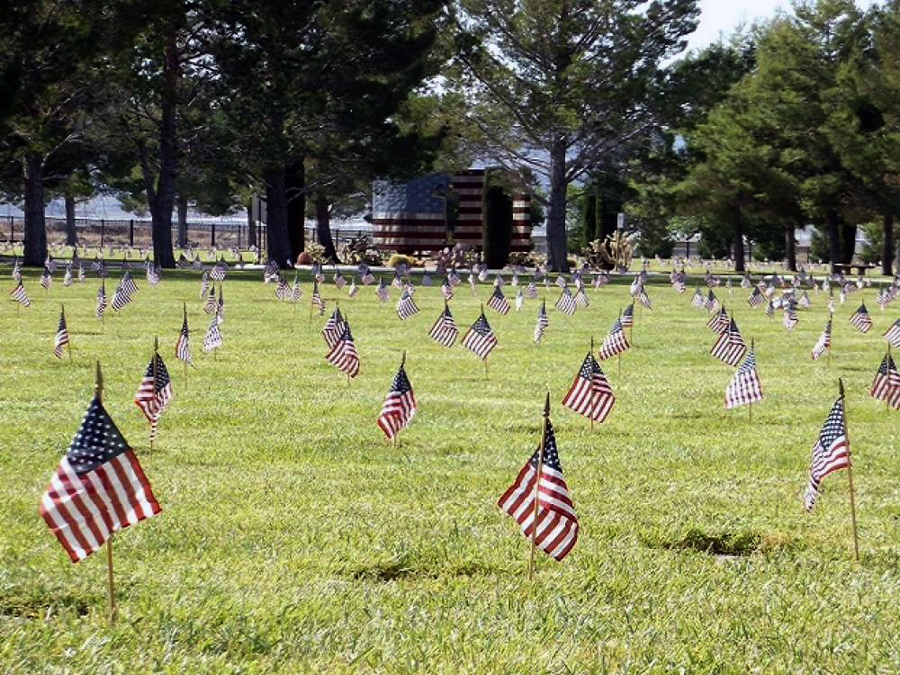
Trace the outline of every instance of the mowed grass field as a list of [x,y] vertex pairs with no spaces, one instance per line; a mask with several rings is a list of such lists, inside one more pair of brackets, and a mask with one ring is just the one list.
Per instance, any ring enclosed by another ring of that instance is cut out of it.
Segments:
[[[361,359],[361,374],[352,382],[326,362],[319,315],[309,319],[310,280],[297,307],[277,301],[259,271],[227,273],[222,347],[214,358],[199,349],[209,318],[202,312],[198,272],[168,272],[154,289],[138,273],[136,301],[101,324],[93,315],[98,278],[64,289],[59,271],[46,293],[31,270],[24,281],[33,305],[19,312],[5,300],[0,314],[0,672],[261,672],[518,673],[687,672],[900,673],[900,415],[866,393],[887,345],[879,335],[900,315],[900,303],[879,311],[873,289],[860,290],[836,310],[832,362],[808,356],[827,318],[826,297],[819,293],[792,333],[745,303],[747,292],[718,290],[748,341],[754,337],[764,401],[748,409],[723,410],[723,392],[734,370],[708,355],[715,336],[704,326],[707,316],[661,279],[648,287],[654,310],[638,309],[632,350],[603,365],[618,399],[608,422],[595,426],[559,405],[594,336],[598,347],[628,297],[628,278],[588,293],[592,304],[570,318],[551,308],[559,289],[546,290],[550,325],[540,346],[531,342],[538,302],[505,316],[485,310],[499,340],[486,375],[479,358],[458,344],[447,350],[426,336],[444,303],[437,285],[416,291],[419,314],[401,323],[394,312],[398,291],[383,305],[368,286],[352,301],[327,282],[322,292],[348,315]],[[114,545],[119,621],[107,625],[105,552],[73,565],[37,513],[39,501],[91,398],[95,358],[103,362],[106,407],[139,456],[163,512],[118,534]],[[495,503],[537,445],[544,393],[548,390],[562,465],[580,519],[580,540],[562,564],[540,555],[534,582],[525,580],[529,545]],[[846,384],[862,562],[854,563],[846,471],[831,474],[812,514],[801,507],[812,444],[835,397],[839,375]],[[160,423],[157,448],[149,455],[146,422],[132,400],[156,337],[173,378],[174,396]],[[397,449],[388,444],[374,422],[403,350],[420,409]],[[477,298],[463,282],[450,306],[463,333],[491,292],[490,284],[479,284]],[[196,365],[186,375],[172,353],[186,300]],[[61,302],[65,303],[75,361],[50,354]],[[865,298],[876,325],[862,336],[847,321]],[[11,290],[10,266],[1,266],[0,277]],[[110,299],[117,273],[106,282]]]

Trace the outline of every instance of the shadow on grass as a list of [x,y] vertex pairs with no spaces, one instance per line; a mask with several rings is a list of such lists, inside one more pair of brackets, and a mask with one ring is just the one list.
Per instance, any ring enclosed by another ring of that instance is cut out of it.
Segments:
[[70,594],[49,594],[39,591],[28,592],[15,589],[8,589],[0,594],[0,617],[14,617],[30,619],[42,619],[50,615],[65,612],[72,612],[80,617],[86,615],[96,608],[103,608],[105,600],[100,596],[77,596]]
[[463,577],[484,576],[494,573],[491,569],[478,563],[468,562],[462,563],[448,567],[419,567],[411,565],[408,557],[394,560],[377,563],[372,565],[352,570],[350,574],[354,580],[365,580],[381,582],[387,582],[406,579],[433,579],[445,577]]
[[718,532],[705,532],[696,528],[691,528],[682,535],[668,539],[656,536],[644,535],[640,537],[641,543],[650,548],[659,548],[673,550],[693,550],[711,555],[732,557],[747,556],[759,553],[770,553],[788,548],[791,542],[780,536],[766,536],[756,531]]

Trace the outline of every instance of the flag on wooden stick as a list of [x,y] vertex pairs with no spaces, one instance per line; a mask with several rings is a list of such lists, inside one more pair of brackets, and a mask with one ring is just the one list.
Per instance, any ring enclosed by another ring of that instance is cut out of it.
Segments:
[[849,322],[862,333],[866,333],[872,328],[872,320],[864,303],[851,315]]
[[377,421],[378,426],[389,440],[393,439],[400,430],[407,427],[417,410],[417,406],[412,386],[405,371],[405,353],[404,358],[391,384],[382,406],[381,412]]
[[477,320],[473,323],[462,339],[461,344],[475,353],[482,359],[486,359],[489,354],[496,345],[497,340],[482,310],[481,314]]
[[429,331],[429,337],[441,344],[447,347],[451,347],[455,341],[458,334],[458,330],[448,304],[445,299],[445,305],[444,309]]
[[850,457],[846,434],[844,414],[843,396],[835,401],[815,443],[812,450],[810,468],[804,501],[807,512],[812,509],[820,492],[820,487],[822,479],[831,472],[850,467]]
[[177,359],[182,361],[186,364],[191,364],[192,360],[189,342],[189,333],[186,310],[185,306],[183,316],[183,324],[179,333],[175,348],[175,354]]
[[359,372],[359,360],[358,356],[350,329],[349,322],[345,319],[343,322],[343,329],[339,338],[326,356],[326,360],[330,363],[346,373],[349,378],[355,378]]
[[605,421],[615,402],[615,397],[606,377],[591,351],[589,351],[562,402],[564,406],[594,421],[601,422]]
[[158,421],[172,396],[172,387],[168,372],[160,355],[155,351],[148,364],[139,387],[134,396],[134,402],[142,411],[150,425],[150,437],[151,443],[156,437]]
[[811,351],[811,359],[816,360],[824,353],[826,349],[830,349],[831,343],[831,338],[832,322],[830,318],[826,324],[817,341]]
[[763,398],[756,368],[754,351],[751,347],[743,362],[726,388],[725,395],[725,408],[730,409],[742,405],[755,403]]
[[69,339],[64,308],[61,311],[58,324],[58,328],[55,336],[53,353],[56,358],[61,359],[63,352],[63,347],[69,344]]
[[503,315],[507,315],[510,310],[510,304],[502,292],[499,284],[495,284],[492,294],[487,303],[488,306]]
[[900,410],[900,374],[892,357],[889,352],[884,357],[877,371],[869,392],[873,398],[886,401],[892,408]]
[[599,351],[598,355],[601,360],[606,360],[614,356],[627,350],[630,346],[627,339],[621,322],[621,318],[617,317],[614,322]]
[[[533,337],[535,343],[540,343],[542,337],[544,332],[549,325],[545,302],[543,300],[539,309]],[[521,293],[521,288],[519,292]]]
[[890,344],[896,348],[900,349],[900,318],[895,323],[890,326],[887,331],[883,334],[883,338]]
[[20,280],[18,284],[10,294],[11,298],[22,306],[27,307],[31,305],[30,300]]
[[735,366],[738,364],[746,349],[746,345],[741,335],[737,325],[732,317],[728,329],[721,333],[711,349],[711,354],[728,365]]

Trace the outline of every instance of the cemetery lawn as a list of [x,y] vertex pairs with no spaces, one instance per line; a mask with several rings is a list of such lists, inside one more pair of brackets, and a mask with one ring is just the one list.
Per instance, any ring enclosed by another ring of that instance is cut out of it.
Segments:
[[[607,423],[595,426],[559,405],[594,336],[598,347],[628,297],[627,279],[588,293],[592,304],[569,318],[552,308],[559,289],[546,291],[550,326],[541,345],[531,342],[538,302],[504,316],[485,310],[499,340],[485,370],[476,356],[458,344],[447,350],[426,336],[443,305],[438,283],[415,294],[421,313],[401,323],[394,312],[398,291],[382,306],[369,286],[351,301],[327,280],[322,291],[348,314],[361,362],[360,375],[352,382],[324,360],[323,317],[309,316],[310,280],[297,307],[277,301],[259,272],[230,271],[224,283],[223,346],[213,359],[199,348],[209,321],[199,297],[199,272],[165,272],[160,287],[150,288],[140,272],[135,302],[100,323],[94,315],[97,276],[64,289],[60,270],[47,293],[31,269],[24,280],[33,305],[20,311],[4,299],[0,321],[0,672],[340,673],[867,672],[900,672],[900,415],[866,393],[886,348],[881,333],[900,316],[900,302],[881,313],[869,288],[854,294],[836,311],[831,364],[808,355],[827,319],[825,295],[817,294],[792,333],[745,303],[747,290],[718,290],[747,340],[754,338],[764,400],[752,409],[723,410],[723,392],[734,370],[708,355],[715,336],[704,326],[707,316],[660,279],[648,287],[654,310],[637,309],[633,349],[603,365],[618,399]],[[106,556],[103,550],[74,566],[37,513],[39,501],[91,398],[95,358],[104,366],[106,408],[138,454],[163,512],[116,535],[114,547],[118,622],[109,627],[106,616]],[[580,519],[580,541],[561,564],[539,554],[535,580],[525,579],[529,545],[495,503],[537,445],[544,394],[548,387],[562,466]],[[854,563],[846,471],[831,474],[812,514],[801,506],[812,444],[837,393],[837,376],[845,378],[862,562]],[[174,396],[160,421],[157,448],[149,454],[146,421],[132,400],[151,353],[154,335],[173,378]],[[420,411],[393,449],[374,423],[404,349]],[[480,283],[477,299],[464,281],[450,305],[463,335],[492,286]],[[186,374],[173,353],[184,301],[187,305],[196,365]],[[65,305],[75,361],[51,356],[61,302]],[[847,321],[864,298],[876,325],[862,336]],[[9,265],[2,265],[4,294],[13,288]],[[110,300],[118,272],[106,284]]]

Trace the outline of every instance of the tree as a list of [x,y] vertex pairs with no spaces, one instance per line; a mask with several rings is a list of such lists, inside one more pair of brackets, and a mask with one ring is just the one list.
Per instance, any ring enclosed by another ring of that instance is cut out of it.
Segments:
[[57,155],[81,138],[88,119],[85,113],[94,82],[92,68],[102,56],[97,47],[101,32],[109,17],[109,3],[98,0],[10,0],[0,13],[0,32],[3,36],[4,46],[0,58],[0,158],[5,185],[13,187],[8,192],[21,194],[24,200],[25,224],[24,264],[34,266],[43,265],[47,254],[44,212],[46,183]]
[[371,0],[365,3],[340,0],[328,2],[235,0],[218,6],[214,54],[218,70],[217,84],[222,88],[223,109],[232,133],[231,148],[248,178],[266,189],[268,256],[282,265],[291,263],[303,248],[304,199],[313,189],[306,178],[307,160],[315,160],[324,140],[337,138],[343,143],[362,143],[387,130],[391,117],[413,89],[437,70],[430,54],[441,24],[439,15],[445,0]]
[[546,198],[534,191],[533,197],[549,207],[547,231],[550,267],[567,271],[566,244],[567,186],[590,172],[604,157],[654,125],[652,101],[659,92],[664,62],[685,48],[683,37],[695,29],[698,10],[695,0],[532,0],[459,0],[461,17],[456,34],[458,49],[456,85],[471,103],[466,116],[484,139],[490,157],[511,172],[534,171],[550,184]]

